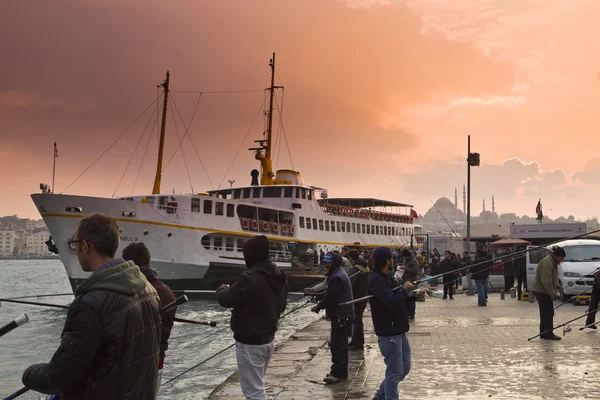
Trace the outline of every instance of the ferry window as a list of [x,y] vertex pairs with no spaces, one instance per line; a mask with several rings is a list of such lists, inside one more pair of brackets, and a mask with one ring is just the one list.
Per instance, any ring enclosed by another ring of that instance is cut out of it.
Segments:
[[216,202],[215,207],[215,214],[221,216],[224,214],[224,203],[222,202]]
[[240,189],[236,189],[235,191],[234,189],[233,198],[236,199],[240,199],[241,194],[241,190]]
[[356,233],[356,224],[354,223],[350,224],[352,225],[352,233]]
[[345,230],[346,225],[345,222],[341,222],[341,230],[342,232],[346,232],[346,228]]
[[405,229],[403,226],[402,231],[402,236],[406,235],[405,234]]
[[145,199],[147,199],[146,203],[152,206],[153,206],[155,201],[155,197],[148,197]]
[[310,190],[308,192],[308,200],[312,200],[313,196],[313,192],[314,191]]
[[329,225],[330,227],[329,222],[328,220],[327,220],[325,220],[325,230],[328,231],[330,230]]
[[311,226],[311,220],[310,218],[306,218],[306,228],[308,229],[312,229]]
[[227,217],[234,217],[234,205],[232,204],[227,204]]
[[335,221],[331,221],[331,231],[334,232],[336,231],[335,225]]
[[225,246],[225,250],[228,251],[234,251],[234,238],[228,237],[226,239]]
[[254,198],[258,198],[262,197],[260,195],[260,190],[262,189],[258,188],[253,188],[253,193],[252,197]]
[[242,252],[243,251],[244,239],[237,239],[237,250],[238,252]]
[[281,196],[281,187],[264,187],[263,190],[263,197],[266,198],[280,198]]
[[375,228],[374,233],[374,234],[378,235],[379,233],[379,226],[377,225],[373,228]]
[[313,218],[313,229],[317,230],[317,219],[315,218]]
[[299,222],[300,228],[304,228],[305,226],[304,221],[304,217],[302,216],[299,217]]
[[200,211],[200,199],[194,198],[192,198],[191,201],[191,211],[199,213]]
[[296,188],[296,198],[300,198],[300,188]]
[[367,234],[371,234],[371,230],[370,227],[371,227],[370,225],[366,225],[366,232]]
[[365,228],[365,224],[362,224],[362,234],[365,234],[366,232]]
[[245,199],[249,199],[250,197],[251,192],[250,188],[247,188],[243,189],[243,198]]
[[210,250],[210,236],[206,235],[201,238],[201,243],[205,249]]
[[293,196],[293,188],[291,187],[285,187],[284,190],[284,197],[288,198],[292,198]]
[[337,231],[340,232],[342,231],[340,223],[340,221],[336,221],[337,227]]
[[212,200],[204,200],[204,214],[212,214]]
[[166,208],[167,198],[166,196],[160,196],[158,199],[158,209],[162,209]]
[[223,197],[226,199],[232,199],[233,194],[230,190],[229,192],[225,192]]
[[346,225],[346,231],[349,232],[351,231],[351,226],[350,222],[347,222]]
[[324,229],[324,224],[323,220],[319,220],[318,222],[319,226],[319,230],[323,231]]
[[223,237],[215,236],[213,242],[213,249],[218,251],[222,250],[222,238]]

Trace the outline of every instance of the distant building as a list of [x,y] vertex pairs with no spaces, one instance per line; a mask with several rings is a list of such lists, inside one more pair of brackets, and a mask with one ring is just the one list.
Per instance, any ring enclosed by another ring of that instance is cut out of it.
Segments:
[[39,229],[46,228],[46,226],[45,222],[41,219],[37,220],[27,220],[25,229],[28,231],[33,231]]
[[49,252],[45,242],[49,240],[50,234],[47,229],[40,229],[31,234],[27,236],[27,254],[31,257],[52,256],[53,254]]
[[9,230],[3,229],[5,230],[0,230],[0,257],[4,258],[8,258],[12,257],[15,245],[15,241],[17,237],[14,230]]

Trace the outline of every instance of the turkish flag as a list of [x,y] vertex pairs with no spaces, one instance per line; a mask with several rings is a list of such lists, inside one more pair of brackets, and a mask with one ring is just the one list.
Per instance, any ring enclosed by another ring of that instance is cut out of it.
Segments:
[[418,217],[418,215],[416,211],[412,209],[411,210],[411,217],[417,219]]

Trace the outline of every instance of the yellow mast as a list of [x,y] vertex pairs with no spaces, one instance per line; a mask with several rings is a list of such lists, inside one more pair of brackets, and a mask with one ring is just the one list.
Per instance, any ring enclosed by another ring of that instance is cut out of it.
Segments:
[[153,189],[152,194],[160,194],[161,177],[162,169],[162,165],[164,149],[164,143],[166,126],[167,108],[170,74],[168,70],[166,74],[166,79],[161,85],[164,89],[163,111],[162,116],[161,129],[159,142],[159,146],[157,168]]

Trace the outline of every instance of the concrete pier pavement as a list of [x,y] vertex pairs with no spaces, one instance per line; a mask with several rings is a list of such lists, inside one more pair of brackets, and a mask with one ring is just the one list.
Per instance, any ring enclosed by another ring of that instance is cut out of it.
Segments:
[[[501,300],[499,293],[492,293],[487,307],[477,307],[477,296],[456,295],[454,301],[431,298],[417,304],[416,321],[412,322],[408,336],[412,350],[412,368],[410,374],[399,386],[400,399],[600,399],[600,329],[579,331],[586,318],[572,323],[572,332],[566,334],[561,341],[526,340],[539,332],[539,313],[537,304],[509,298]],[[267,393],[270,399],[371,399],[383,379],[385,368],[374,333],[368,308],[364,318],[366,346],[364,351],[350,351],[349,380],[333,385],[320,384],[332,365],[328,346],[329,322],[322,319],[311,324],[277,347],[266,376]],[[237,372],[212,392],[210,399],[242,399]],[[588,307],[567,304],[556,310],[555,325],[584,314]],[[554,333],[563,336],[561,328]]]

